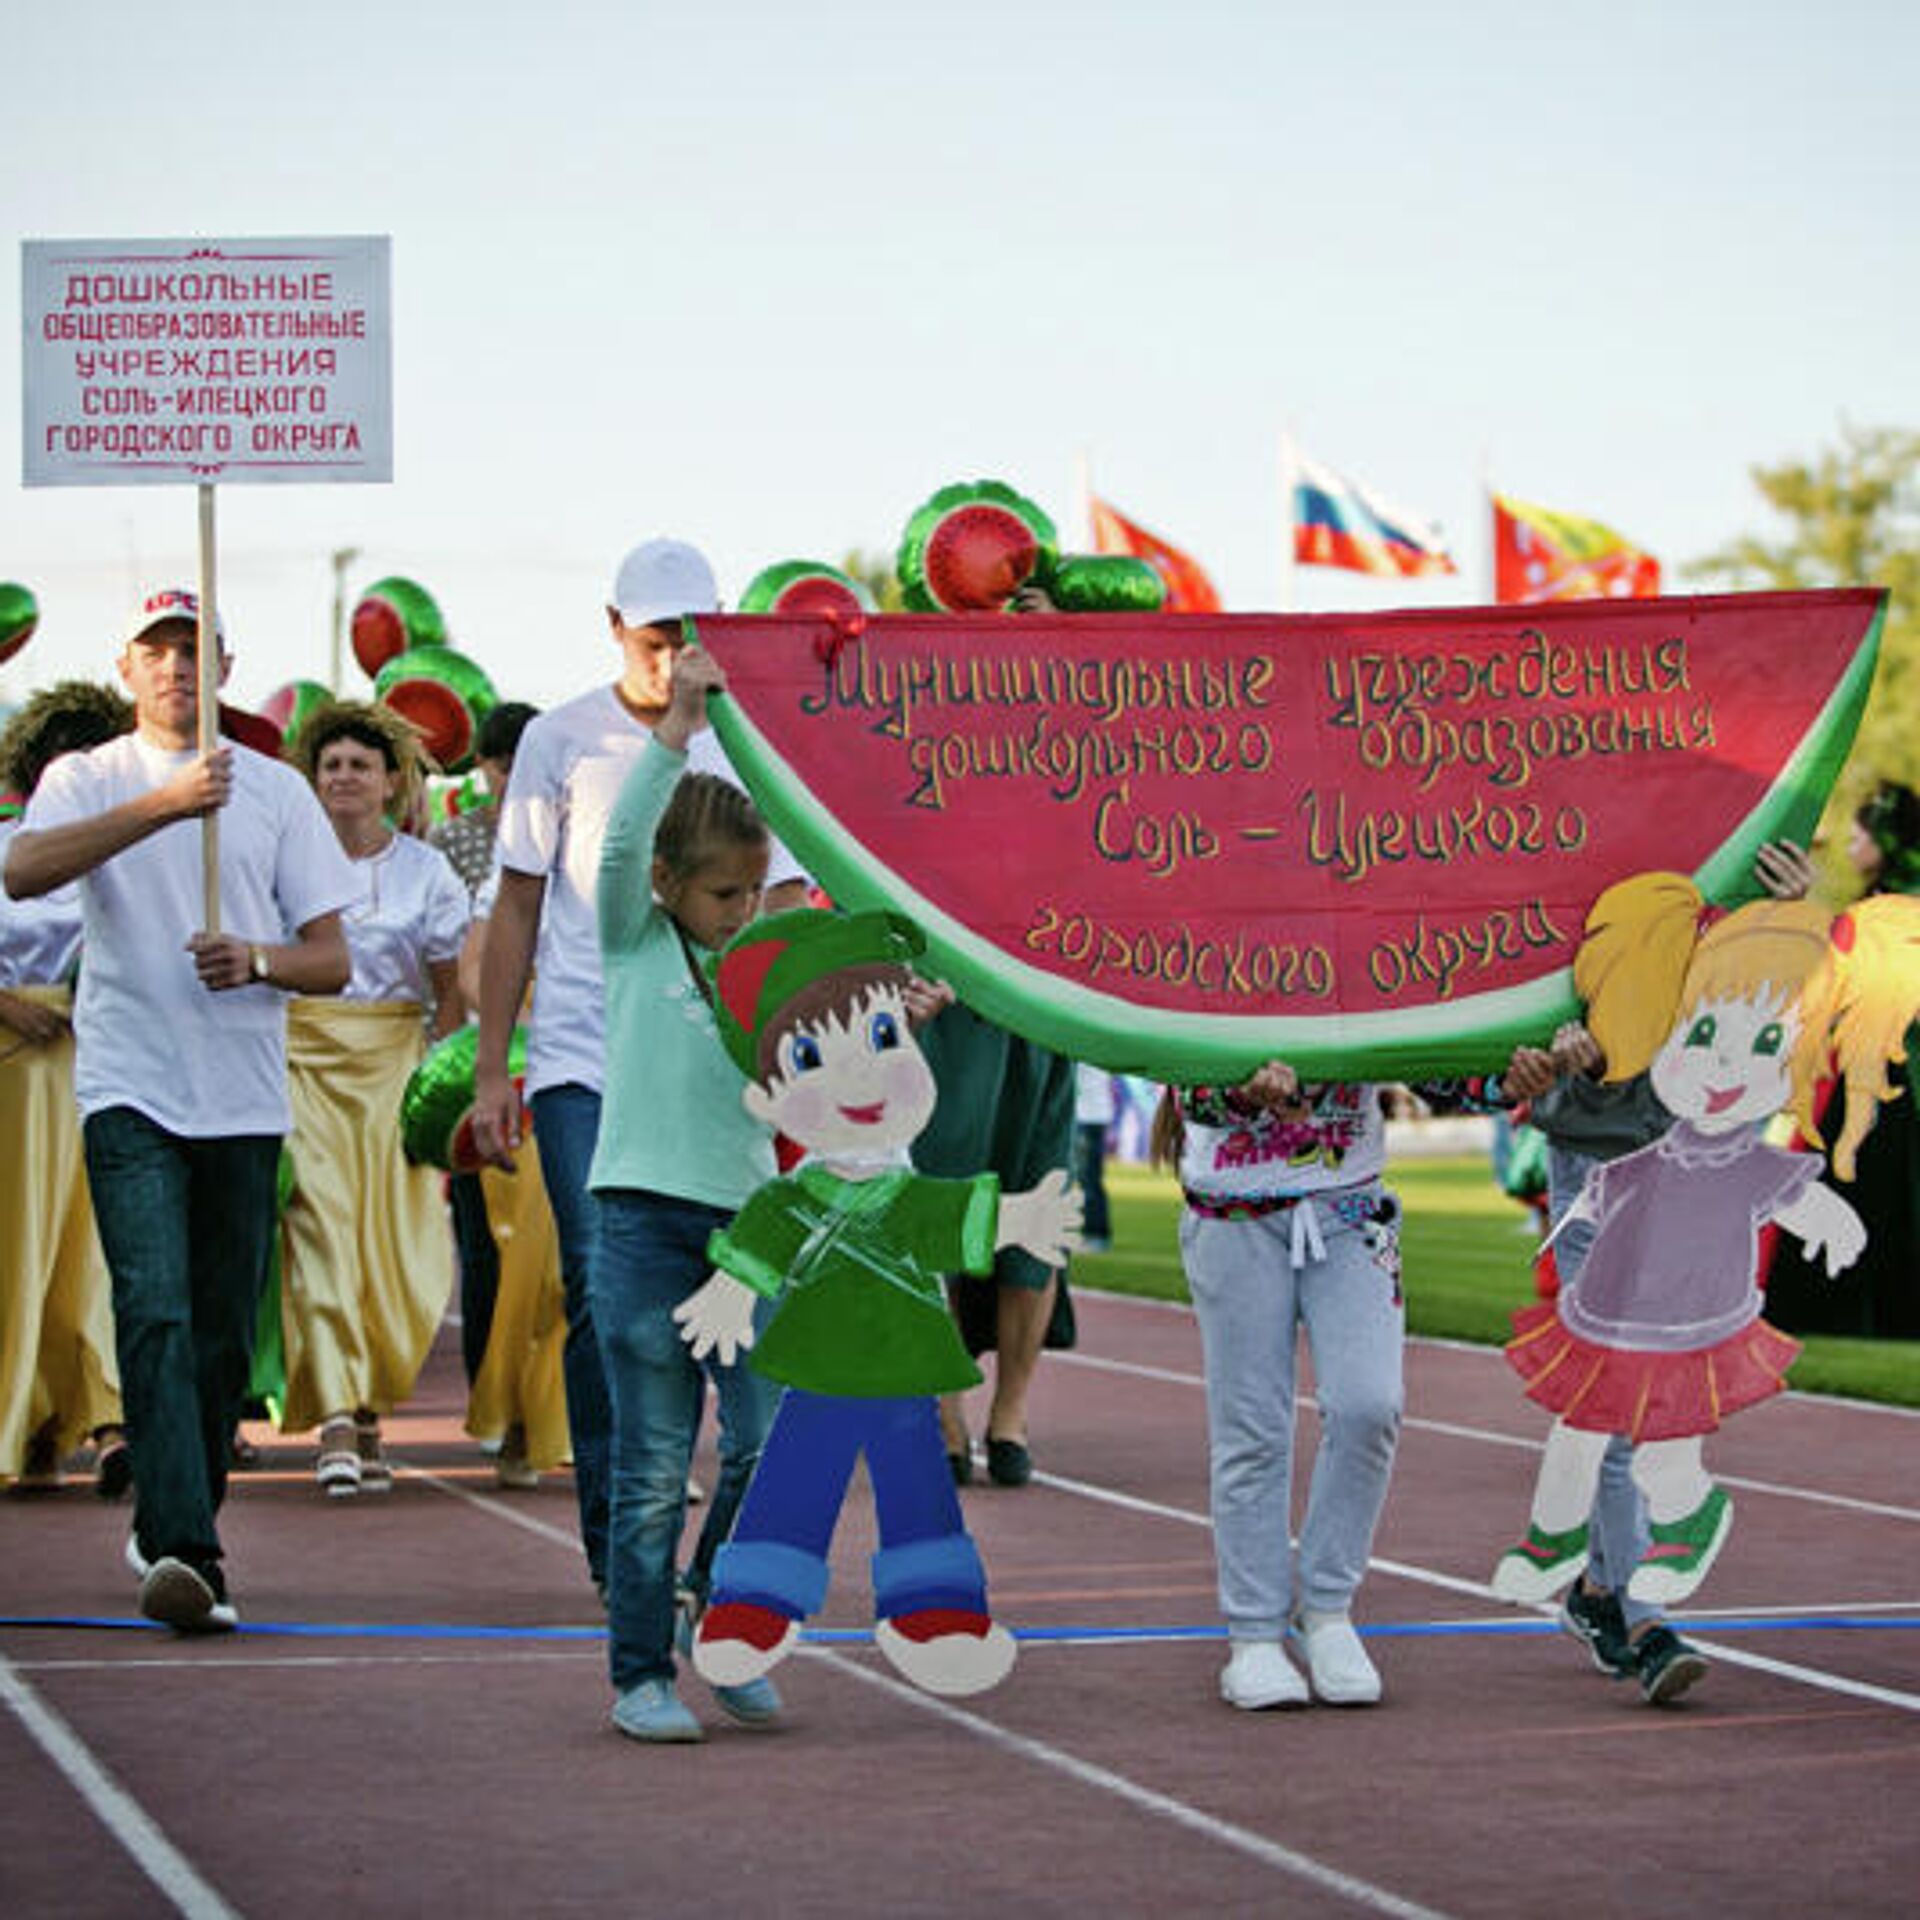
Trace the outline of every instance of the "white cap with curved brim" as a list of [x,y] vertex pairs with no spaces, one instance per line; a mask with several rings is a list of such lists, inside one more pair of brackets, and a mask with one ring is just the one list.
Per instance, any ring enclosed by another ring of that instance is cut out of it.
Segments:
[[[171,621],[185,621],[197,627],[200,615],[199,597],[195,592],[182,588],[163,588],[148,595],[130,619],[125,636],[125,644],[131,645],[155,626]],[[224,652],[230,648],[227,634],[216,608],[215,617],[215,632],[220,649]]]
[[626,626],[647,626],[691,614],[718,612],[719,603],[714,573],[704,556],[689,544],[665,537],[644,542],[625,555],[616,573],[610,602]]

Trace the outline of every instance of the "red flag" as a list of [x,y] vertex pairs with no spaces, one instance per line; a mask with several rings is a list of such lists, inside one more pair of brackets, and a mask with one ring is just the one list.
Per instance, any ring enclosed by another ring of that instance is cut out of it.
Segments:
[[1601,523],[1494,494],[1495,599],[1502,603],[1533,603],[1607,597],[1652,597],[1660,593],[1661,573],[1659,561]]
[[1097,553],[1129,555],[1145,560],[1163,580],[1167,595],[1163,611],[1172,612],[1212,613],[1222,611],[1219,596],[1201,567],[1188,555],[1119,513],[1105,502],[1093,496],[1090,501],[1094,546]]

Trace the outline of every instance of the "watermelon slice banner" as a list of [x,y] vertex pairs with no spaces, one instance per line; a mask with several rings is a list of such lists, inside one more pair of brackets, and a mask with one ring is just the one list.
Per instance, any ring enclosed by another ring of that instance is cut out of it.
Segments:
[[1846,590],[1347,615],[1124,616],[874,616],[860,626],[773,616],[701,617],[696,633],[727,670],[730,693],[710,703],[720,741],[775,829],[843,907],[893,907],[928,933],[930,967],[987,1017],[1091,1064],[1185,1082],[1236,1078],[1275,1055],[1312,1077],[1391,1078],[1494,1069],[1576,1011],[1569,969],[1591,902],[1611,883],[1646,868],[1688,872],[1722,905],[1752,896],[1751,860],[1765,839],[1808,840],[1850,744],[1874,673],[1884,594]]

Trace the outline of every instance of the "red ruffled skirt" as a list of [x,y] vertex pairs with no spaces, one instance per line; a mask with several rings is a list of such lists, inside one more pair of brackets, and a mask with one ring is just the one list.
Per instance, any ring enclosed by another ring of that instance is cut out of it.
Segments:
[[1547,1301],[1524,1307],[1513,1314],[1515,1337],[1505,1347],[1506,1358],[1526,1383],[1527,1396],[1578,1430],[1624,1434],[1635,1443],[1697,1436],[1716,1430],[1726,1416],[1781,1391],[1786,1373],[1802,1345],[1759,1318],[1718,1344],[1696,1350],[1669,1352],[1601,1347],[1574,1335],[1560,1320],[1555,1302]]

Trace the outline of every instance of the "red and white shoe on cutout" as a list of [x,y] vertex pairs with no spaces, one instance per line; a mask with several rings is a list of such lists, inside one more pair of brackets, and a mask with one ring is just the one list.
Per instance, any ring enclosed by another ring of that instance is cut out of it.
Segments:
[[878,1621],[875,1630],[876,1644],[900,1673],[912,1683],[934,1694],[960,1696],[985,1691],[1005,1678],[1017,1658],[1017,1644],[1010,1633],[984,1613],[958,1609],[920,1609]]
[[714,1686],[736,1687],[762,1677],[791,1651],[799,1636],[799,1623],[773,1610],[750,1602],[729,1601],[709,1605],[701,1616],[691,1655],[695,1671]]

